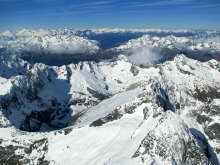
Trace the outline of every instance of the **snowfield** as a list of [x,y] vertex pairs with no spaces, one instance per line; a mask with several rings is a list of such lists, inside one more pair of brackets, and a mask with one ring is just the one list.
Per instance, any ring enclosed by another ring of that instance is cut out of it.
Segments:
[[[69,165],[73,164],[82,165],[213,165],[220,165],[220,64],[219,60],[220,42],[218,31],[162,30],[158,29],[94,29],[86,31],[79,31],[72,29],[50,30],[29,30],[25,29],[16,32],[8,31],[0,33],[0,158],[0,164],[11,165]],[[104,49],[102,43],[91,38],[113,35],[128,35],[133,38],[115,47]],[[64,65],[47,65],[48,61],[42,60],[41,56],[46,56],[49,61],[56,61],[68,57],[69,62]],[[111,58],[102,59],[101,56],[109,53],[113,54]],[[90,60],[93,56],[101,58],[98,60]],[[143,35],[136,39],[138,33]],[[68,56],[73,56],[74,60]]]

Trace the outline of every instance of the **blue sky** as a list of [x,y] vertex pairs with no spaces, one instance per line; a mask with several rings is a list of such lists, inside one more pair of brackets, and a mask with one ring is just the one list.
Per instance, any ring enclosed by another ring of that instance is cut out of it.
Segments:
[[220,0],[0,0],[0,30],[12,29],[31,28],[31,29],[44,28],[55,28],[71,27],[80,29],[97,28],[102,28],[106,27],[111,28],[156,28],[173,29],[177,28],[198,29],[216,29],[220,30]]

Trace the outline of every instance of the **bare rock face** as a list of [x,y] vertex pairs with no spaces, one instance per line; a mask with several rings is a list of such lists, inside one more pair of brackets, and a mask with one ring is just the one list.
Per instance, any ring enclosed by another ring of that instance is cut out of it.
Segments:
[[168,112],[163,114],[159,120],[158,125],[151,131],[147,135],[142,141],[140,145],[137,150],[132,157],[133,158],[138,159],[142,162],[150,161],[155,162],[159,161],[164,162],[171,162],[179,165],[184,164],[194,164],[192,165],[201,164],[207,164],[210,162],[216,161],[212,157],[212,151],[207,141],[204,137],[204,135],[197,130],[192,128],[188,128],[186,124],[172,112]]
[[132,65],[130,69],[130,70],[134,76],[138,75],[139,71],[136,66]]
[[45,155],[48,149],[48,142],[46,138],[42,138],[44,139],[34,140],[24,141],[23,140],[21,145],[21,141],[13,140],[1,140],[1,144],[0,151],[1,158],[0,163],[2,164],[9,165],[16,164],[20,165],[27,164],[36,164],[49,165],[49,161],[45,160]]
[[[56,128],[62,128],[68,124],[68,117],[72,111],[68,107],[66,102],[67,100],[60,100],[56,95],[50,96],[46,99],[41,95],[42,91],[46,89],[48,85],[51,85],[57,82],[62,80],[56,80],[56,73],[52,70],[43,65],[39,65],[32,69],[27,75],[18,77],[13,81],[13,85],[8,94],[2,96],[1,103],[1,107],[3,108],[3,112],[10,121],[18,128],[25,131],[40,131],[42,124],[48,125],[51,129]],[[64,86],[67,88],[66,82],[64,80]],[[19,119],[15,116],[19,115]]]

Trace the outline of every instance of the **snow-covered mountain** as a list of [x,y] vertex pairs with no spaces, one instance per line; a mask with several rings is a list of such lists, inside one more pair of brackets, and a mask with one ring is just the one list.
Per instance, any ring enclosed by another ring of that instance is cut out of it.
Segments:
[[[216,58],[220,50],[218,35],[208,37],[199,37],[195,42],[195,37],[161,36],[144,35],[139,38],[130,40],[117,47],[106,50],[101,49],[98,42],[82,36],[82,31],[77,31],[70,29],[62,30],[26,30],[15,32],[5,32],[1,34],[0,69],[0,153],[1,157],[0,164],[43,165],[68,165],[72,164],[93,165],[123,165],[143,165],[219,165],[220,154],[220,63],[217,58],[209,60],[205,59],[201,61],[184,54],[176,54],[172,59],[166,60],[158,49],[163,48],[174,50],[208,51],[214,54]],[[45,51],[51,51],[48,59],[53,60],[57,56],[64,58],[69,55],[74,56],[80,52],[80,55],[91,55],[95,53],[96,57],[103,52],[113,52],[113,58],[97,61],[87,60],[75,62],[60,66],[51,66],[35,61],[30,62],[23,56],[32,56],[31,52],[35,52],[35,56],[49,55]],[[94,29],[87,33],[113,33],[108,29]],[[189,31],[175,31],[175,33],[185,33]],[[211,32],[203,32],[207,34]]]
[[176,48],[177,49],[181,49],[200,50],[210,50],[215,51],[220,50],[219,45],[220,47],[219,37],[211,38],[201,38],[197,39],[190,37],[177,37],[173,35],[168,36],[164,37],[153,37],[149,35],[144,35],[144,36],[137,39],[131,40],[129,41],[125,44],[121,45],[116,49],[121,50],[132,48],[143,46],[145,46],[147,45],[151,47],[163,47],[172,49]]

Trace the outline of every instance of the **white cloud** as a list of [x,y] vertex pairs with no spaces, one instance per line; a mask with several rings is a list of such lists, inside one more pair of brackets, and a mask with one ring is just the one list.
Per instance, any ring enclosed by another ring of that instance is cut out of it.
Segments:
[[197,8],[219,8],[220,7],[220,3],[216,3],[210,4],[211,3],[207,4],[199,4],[192,7]]
[[108,0],[110,1],[96,1],[82,4],[82,5],[87,6],[91,6],[102,5],[111,4],[115,2],[116,1],[112,1]]
[[139,47],[131,49],[131,54],[132,55],[128,56],[128,58],[131,62],[137,65],[142,65],[147,66],[151,65],[156,64],[161,57],[158,52],[153,51],[153,49],[146,46],[141,46],[143,47]]
[[174,5],[183,4],[194,1],[195,0],[161,0],[163,1],[149,2],[139,3],[137,2],[136,6],[165,6]]

